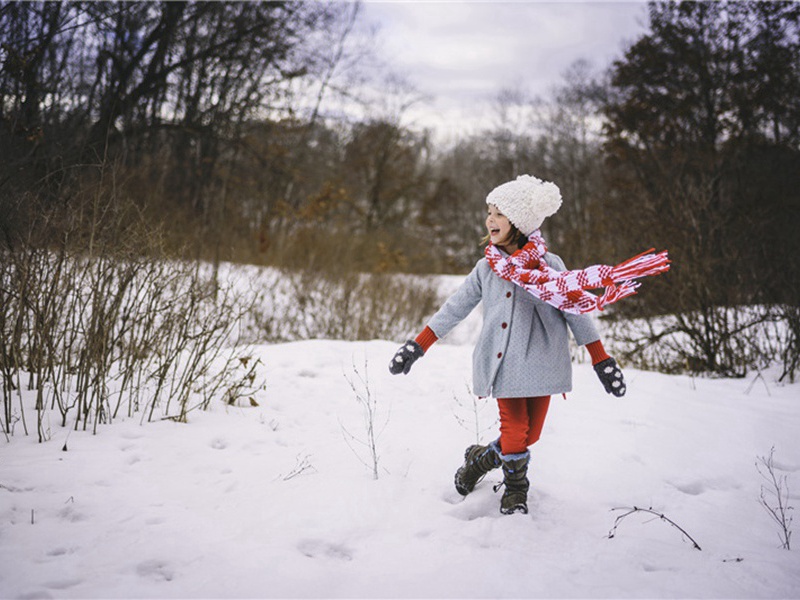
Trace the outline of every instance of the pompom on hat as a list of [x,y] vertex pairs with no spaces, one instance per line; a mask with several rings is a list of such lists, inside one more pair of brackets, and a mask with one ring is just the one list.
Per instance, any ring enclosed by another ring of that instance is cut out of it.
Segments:
[[503,184],[492,190],[486,197],[486,203],[495,205],[500,212],[523,234],[528,236],[540,227],[546,218],[556,213],[561,206],[562,200],[559,188],[554,183],[541,180],[529,175],[521,175],[514,180]]

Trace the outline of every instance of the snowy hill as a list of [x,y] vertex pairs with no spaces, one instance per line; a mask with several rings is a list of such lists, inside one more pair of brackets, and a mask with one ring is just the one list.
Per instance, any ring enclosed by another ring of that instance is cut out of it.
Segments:
[[[554,399],[542,439],[532,450],[530,515],[501,516],[492,486],[502,476],[494,471],[465,499],[456,494],[451,481],[466,446],[475,441],[477,428],[486,442],[496,436],[494,401],[473,405],[468,391],[471,346],[439,342],[406,376],[390,376],[386,366],[398,344],[384,341],[362,343],[319,340],[257,347],[266,388],[253,397],[258,406],[214,404],[211,411],[190,413],[189,424],[166,421],[141,425],[138,416],[100,429],[98,436],[52,427],[52,441],[41,445],[21,435],[0,446],[0,598],[421,598],[643,598],[800,598],[800,553],[781,549],[778,529],[758,500],[764,481],[754,464],[774,446],[777,475],[788,477],[791,505],[800,504],[800,385],[777,386],[768,375],[758,380],[695,379],[626,369],[630,392],[621,400],[605,395],[589,364],[575,364],[575,391],[566,399]],[[366,393],[352,366],[366,379],[375,404],[379,479],[372,477],[364,414],[354,390]],[[608,537],[621,507],[651,507],[681,526],[703,549],[699,551],[672,525],[638,512],[620,521],[614,539]]]

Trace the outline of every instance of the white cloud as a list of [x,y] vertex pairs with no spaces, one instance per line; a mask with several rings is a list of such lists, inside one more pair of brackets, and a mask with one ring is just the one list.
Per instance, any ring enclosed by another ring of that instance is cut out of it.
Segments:
[[486,117],[486,107],[477,105],[487,103],[503,88],[519,85],[533,94],[544,95],[561,80],[562,73],[576,60],[587,57],[598,69],[609,65],[612,59],[621,56],[624,42],[632,41],[646,29],[646,3],[640,2],[384,2],[367,0],[364,6],[365,21],[380,24],[381,53],[390,66],[406,76],[419,90],[435,99],[426,118],[418,108],[417,118],[437,128],[459,113],[457,127],[463,127],[465,117],[477,123]]

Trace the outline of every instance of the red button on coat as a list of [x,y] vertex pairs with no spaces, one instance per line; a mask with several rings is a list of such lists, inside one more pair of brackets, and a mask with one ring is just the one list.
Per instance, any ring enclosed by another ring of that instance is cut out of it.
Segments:
[[498,359],[502,357],[502,352],[499,352],[497,355],[497,357]]
[[509,326],[508,325],[505,321],[504,324],[503,322],[501,326],[504,330],[505,329]]
[[512,294],[510,291],[506,293],[506,297],[509,298],[507,297],[511,297]]

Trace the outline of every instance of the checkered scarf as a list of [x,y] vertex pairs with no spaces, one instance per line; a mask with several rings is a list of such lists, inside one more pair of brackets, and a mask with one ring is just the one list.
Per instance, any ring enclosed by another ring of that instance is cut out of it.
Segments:
[[[653,255],[653,248],[616,266],[596,265],[579,270],[556,271],[547,265],[543,258],[548,248],[538,229],[529,236],[528,244],[509,256],[505,256],[491,243],[486,247],[485,255],[492,270],[500,277],[518,285],[539,299],[565,312],[579,314],[602,309],[607,305],[634,294],[641,283],[632,280],[647,276],[659,274],[668,271],[670,262],[666,250]],[[599,297],[584,290],[606,288]]]

